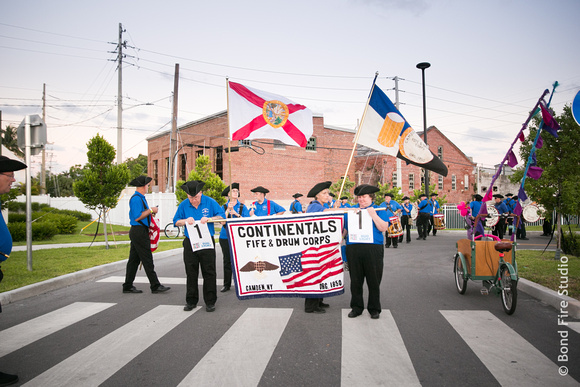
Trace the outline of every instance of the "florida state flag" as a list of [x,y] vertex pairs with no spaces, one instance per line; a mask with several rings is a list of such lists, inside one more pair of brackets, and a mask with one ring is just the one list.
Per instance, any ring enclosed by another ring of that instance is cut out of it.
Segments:
[[303,105],[297,104],[284,97],[244,86],[238,83],[228,82],[228,109],[231,140],[238,140],[264,138],[275,139],[289,145],[306,147],[308,139],[312,136],[313,130],[312,112]]

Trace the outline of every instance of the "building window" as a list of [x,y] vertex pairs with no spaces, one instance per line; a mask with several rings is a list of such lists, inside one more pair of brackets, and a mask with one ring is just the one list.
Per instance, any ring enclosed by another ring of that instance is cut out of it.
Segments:
[[484,192],[484,194],[487,190],[487,187],[483,186],[482,188],[482,192]]
[[310,138],[308,141],[305,149],[309,151],[316,151],[316,138],[314,137],[310,137]]
[[180,173],[179,174],[180,180],[186,181],[186,169],[187,155],[185,154],[181,154],[180,156],[179,154],[180,166],[180,170],[179,168]]
[[469,177],[466,173],[466,175],[464,175],[464,184],[465,190],[468,190],[469,186]]
[[153,160],[153,167],[152,165],[153,173],[153,185],[158,185],[158,160]]
[[415,174],[411,173],[409,175],[409,190],[413,190],[415,189],[414,182],[414,175]]
[[421,185],[424,186],[425,186],[425,169],[421,169]]
[[441,191],[444,189],[443,183],[444,179],[443,176],[439,175],[438,180],[438,190]]
[[249,147],[253,144],[251,144],[251,140],[239,140],[238,142],[238,146],[243,147]]
[[443,146],[438,146],[438,157],[441,159],[443,159]]
[[452,175],[452,180],[451,184],[452,184],[451,188],[454,192],[456,189],[456,175]]
[[196,158],[196,159],[204,155],[204,151],[203,149],[201,150],[196,150],[195,154]]
[[284,143],[282,141],[274,139],[274,149],[286,149],[286,147]]
[[493,192],[497,192],[498,191],[498,187],[497,186],[493,186]]
[[219,145],[216,149],[215,160],[215,173],[221,178],[219,179],[223,179],[223,147]]
[[397,187],[397,172],[393,172],[392,179],[392,187]]

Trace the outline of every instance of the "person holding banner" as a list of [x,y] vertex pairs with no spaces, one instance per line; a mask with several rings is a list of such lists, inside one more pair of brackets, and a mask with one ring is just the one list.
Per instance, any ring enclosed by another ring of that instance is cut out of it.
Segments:
[[258,186],[250,191],[254,193],[256,200],[252,205],[250,212],[250,216],[264,216],[276,214],[277,215],[282,215],[286,210],[281,206],[273,201],[266,199],[266,195],[270,191],[262,186]]
[[363,286],[366,279],[369,293],[367,307],[372,319],[378,319],[381,313],[380,288],[384,264],[384,238],[383,234],[389,226],[386,211],[377,211],[378,206],[374,203],[375,193],[379,191],[378,187],[366,184],[355,187],[354,193],[357,197],[358,206],[357,213],[349,212],[347,216],[347,240],[346,253],[349,267],[351,295],[349,318],[354,318],[362,314],[364,309]]
[[124,284],[122,285],[123,293],[142,293],[142,290],[137,289],[133,284],[140,262],[142,264],[150,284],[151,293],[160,293],[168,291],[171,288],[161,285],[154,269],[154,265],[149,234],[150,217],[158,212],[158,207],[153,207],[149,208],[145,196],[148,190],[148,186],[152,178],[144,175],[140,175],[128,184],[136,187],[135,192],[129,201],[129,209],[130,223],[131,227],[129,232],[130,242],[130,252],[126,267],[126,276]]
[[429,222],[430,220],[431,207],[426,194],[420,194],[419,198],[418,207],[419,212],[417,220],[418,240],[425,240],[428,233]]
[[[412,205],[408,196],[402,197],[403,204],[401,204],[401,209],[402,213],[401,220],[403,232],[406,230],[406,243],[411,243],[411,230],[412,216],[411,218]],[[405,234],[404,234],[399,237],[399,242],[402,242]]]
[[208,224],[208,220],[221,219],[226,217],[225,211],[214,199],[202,194],[202,189],[206,183],[198,180],[185,182],[181,187],[187,194],[187,198],[180,203],[173,220],[175,227],[185,226],[185,238],[183,242],[183,256],[186,274],[186,304],[183,311],[191,311],[196,307],[199,300],[198,278],[200,265],[203,278],[203,298],[206,305],[206,312],[214,312],[217,298],[216,271],[216,258],[214,237],[215,229],[213,223]]
[[436,198],[439,195],[436,193],[431,193],[430,196],[430,200],[429,200],[431,208],[430,216],[430,220],[428,228],[427,235],[432,231],[432,235],[436,237],[437,230],[435,227],[434,219],[434,215],[439,213],[440,206]]
[[[234,182],[223,190],[222,196],[228,196],[229,198],[228,202],[223,207],[225,212],[226,218],[250,217],[248,207],[239,201],[239,183]],[[220,232],[219,241],[223,256],[223,271],[224,273],[223,286],[219,292],[226,292],[230,290],[232,278],[232,270],[230,253],[227,229],[224,224]]]
[[[400,204],[391,199],[395,196],[391,193],[385,193],[384,198],[384,202],[379,207],[385,207],[389,218],[396,216],[401,212],[401,208]],[[393,237],[390,236],[386,230],[385,235],[385,247],[389,249],[392,243],[393,248],[397,248],[398,244],[399,236]]]
[[294,214],[300,213],[304,212],[302,208],[302,205],[299,198],[303,196],[303,195],[299,193],[295,193],[292,198],[296,199],[291,203],[290,208],[290,212]]
[[[306,212],[309,213],[318,212],[322,212],[330,210],[329,208],[325,208],[324,204],[328,202],[331,197],[329,192],[329,188],[332,184],[332,182],[328,181],[316,184],[308,193],[307,197],[315,199],[309,204]],[[318,314],[325,313],[325,308],[329,307],[329,304],[324,303],[322,298],[305,298],[305,313],[316,313]]]

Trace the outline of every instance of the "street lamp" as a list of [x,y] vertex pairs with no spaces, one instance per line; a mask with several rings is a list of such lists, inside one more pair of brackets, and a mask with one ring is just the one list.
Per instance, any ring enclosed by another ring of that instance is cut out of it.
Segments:
[[[422,83],[423,105],[423,113],[424,135],[424,141],[427,145],[427,132],[426,109],[425,85],[425,70],[431,66],[429,62],[421,62],[415,66],[422,71]],[[427,169],[424,169],[425,193],[428,198],[429,192],[429,174]]]
[[139,106],[149,105],[153,105],[153,103],[143,103],[131,106],[125,109],[123,109],[121,100],[118,101],[117,124],[117,164],[122,164],[122,112]]

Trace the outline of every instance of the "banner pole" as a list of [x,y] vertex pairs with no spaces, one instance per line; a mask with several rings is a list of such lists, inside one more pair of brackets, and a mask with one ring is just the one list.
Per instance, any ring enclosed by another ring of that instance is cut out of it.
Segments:
[[355,136],[353,147],[347,166],[346,171],[344,175],[338,196],[339,199],[341,197],[348,174],[356,148],[360,134],[360,129],[364,122],[370,101],[378,75],[379,75],[378,71],[377,71],[374,78],[370,93],[369,94],[361,120],[361,121],[357,129],[357,132]]
[[229,180],[229,184],[230,192],[232,189],[232,178],[231,157],[231,133],[230,122],[229,101],[229,79],[230,78],[226,77],[226,85],[227,107],[227,113],[228,135],[228,158]]

